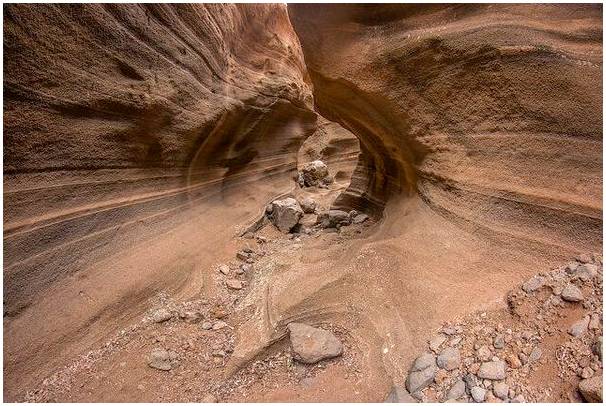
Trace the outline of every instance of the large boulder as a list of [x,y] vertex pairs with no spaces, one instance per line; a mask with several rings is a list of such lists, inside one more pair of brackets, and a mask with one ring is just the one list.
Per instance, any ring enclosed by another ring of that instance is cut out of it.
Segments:
[[290,337],[291,346],[294,353],[294,358],[299,361],[305,363],[314,363],[341,355],[343,351],[343,347],[341,342],[332,332],[322,329],[299,323],[290,323],[288,326]]
[[331,179],[329,177],[328,168],[325,163],[319,160],[315,160],[304,165],[301,172],[304,182],[304,186],[318,186],[322,184],[330,183]]
[[293,198],[285,198],[285,199],[272,202],[271,219],[272,223],[282,232],[287,233],[291,231],[296,226],[303,215],[303,210],[297,201]]

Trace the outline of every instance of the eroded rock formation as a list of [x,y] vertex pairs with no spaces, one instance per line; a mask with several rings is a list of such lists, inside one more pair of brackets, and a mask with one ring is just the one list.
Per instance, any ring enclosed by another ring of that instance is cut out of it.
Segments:
[[561,6],[457,5],[420,7],[416,5],[329,5],[319,6],[291,5],[288,10],[301,41],[309,73],[314,83],[316,105],[325,117],[339,122],[359,137],[363,153],[348,195],[382,206],[393,194],[417,194],[433,209],[460,223],[521,239],[570,248],[582,246],[593,247],[601,241],[601,129],[601,8],[597,6]]
[[[263,213],[266,204],[294,190],[297,165],[322,157],[342,186],[358,157],[351,184],[333,206],[375,215],[363,238],[344,241],[332,236],[305,241],[305,251],[285,246],[256,266],[250,283],[237,285],[241,300],[232,301],[235,347],[224,367],[225,377],[233,374],[286,337],[288,323],[333,324],[364,373],[364,394],[377,401],[395,384],[401,385],[412,360],[430,332],[446,320],[493,303],[524,278],[574,253],[601,250],[602,210],[602,76],[601,7],[592,5],[291,5],[237,5],[12,5],[4,7],[5,106],[4,205],[5,395],[16,400],[48,374],[138,318],[147,307],[147,298],[164,289],[177,299],[227,295],[213,284],[212,270],[243,243],[233,238]],[[314,109],[343,127],[320,120],[317,132]],[[321,191],[326,201],[338,188]],[[312,134],[309,143],[299,152],[302,141]]]
[[234,227],[256,214],[275,194],[291,187],[299,146],[306,136],[314,132],[316,119],[299,43],[290,25],[285,6],[271,5],[12,5],[4,7],[4,243],[5,369],[9,393],[18,379],[24,387],[29,377],[58,362],[58,354],[69,355],[100,338],[99,327],[89,328],[93,323],[117,326],[133,314],[140,301],[158,289],[175,289],[205,276],[199,275],[216,243],[235,233]]

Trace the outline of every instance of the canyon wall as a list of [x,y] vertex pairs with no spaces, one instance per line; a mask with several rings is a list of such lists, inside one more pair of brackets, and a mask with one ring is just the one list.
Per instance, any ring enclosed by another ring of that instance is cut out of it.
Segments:
[[34,374],[40,374],[117,328],[146,305],[144,300],[160,290],[200,289],[217,250],[276,195],[293,188],[297,152],[302,141],[315,130],[312,95],[299,44],[283,5],[96,5],[4,5],[4,271],[5,389],[12,391],[18,381],[23,389]]
[[362,153],[353,183],[343,200],[381,207],[394,195],[420,196],[433,210],[469,228],[558,248],[576,249],[601,247],[602,146],[602,48],[601,7],[597,5],[378,5],[289,5],[291,19],[302,45],[307,67],[314,84],[316,106],[325,117],[343,124],[360,138]]
[[[324,156],[343,184],[353,169],[352,183],[334,204],[376,215],[366,237],[345,242],[336,233],[333,240],[315,239],[291,266],[280,264],[257,279],[239,306],[246,315],[226,374],[232,373],[284,337],[288,321],[340,325],[365,374],[365,385],[382,394],[402,376],[432,330],[445,320],[501,300],[504,293],[524,278],[575,253],[602,249],[602,11],[599,5],[295,5],[199,5],[94,5],[4,5],[4,349],[5,395],[14,400],[69,360],[105,342],[108,336],[137,320],[149,306],[148,299],[164,290],[180,299],[214,294],[213,273],[218,262],[236,252],[234,237],[260,216],[268,200],[293,190],[297,163]],[[314,110],[345,128],[316,117]]]

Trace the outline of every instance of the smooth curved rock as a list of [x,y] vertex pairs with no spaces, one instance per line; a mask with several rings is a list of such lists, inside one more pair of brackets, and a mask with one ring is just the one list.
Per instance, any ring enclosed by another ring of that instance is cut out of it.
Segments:
[[[288,9],[294,28],[299,36],[314,89],[315,103],[324,117],[338,122],[360,138],[361,155],[349,189],[340,199],[352,207],[373,207],[380,210],[391,197],[417,195],[434,210],[458,223],[480,227],[488,233],[504,233],[540,244],[578,247],[581,253],[601,244],[601,167],[601,98],[601,10],[599,6],[568,5],[404,5],[317,5],[291,4]],[[479,213],[476,207],[486,207]]]
[[4,6],[4,278],[5,396],[10,400],[32,388],[33,384],[93,344],[114,333],[116,319],[125,320],[143,311],[142,304],[161,287],[168,290],[181,289],[197,269],[209,269],[221,259],[200,252],[214,253],[230,239],[234,229],[253,221],[252,209],[291,189],[298,151],[304,139],[316,131],[316,117],[311,90],[298,40],[290,24],[285,5],[191,4],[13,4]]

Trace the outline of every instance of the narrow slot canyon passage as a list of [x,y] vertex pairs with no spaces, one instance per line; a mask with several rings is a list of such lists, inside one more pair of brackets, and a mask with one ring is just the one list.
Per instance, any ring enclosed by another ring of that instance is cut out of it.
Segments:
[[602,375],[602,9],[600,5],[222,4],[13,4],[4,6],[4,261],[3,266],[4,400],[15,402],[577,402],[598,400],[596,382]]

